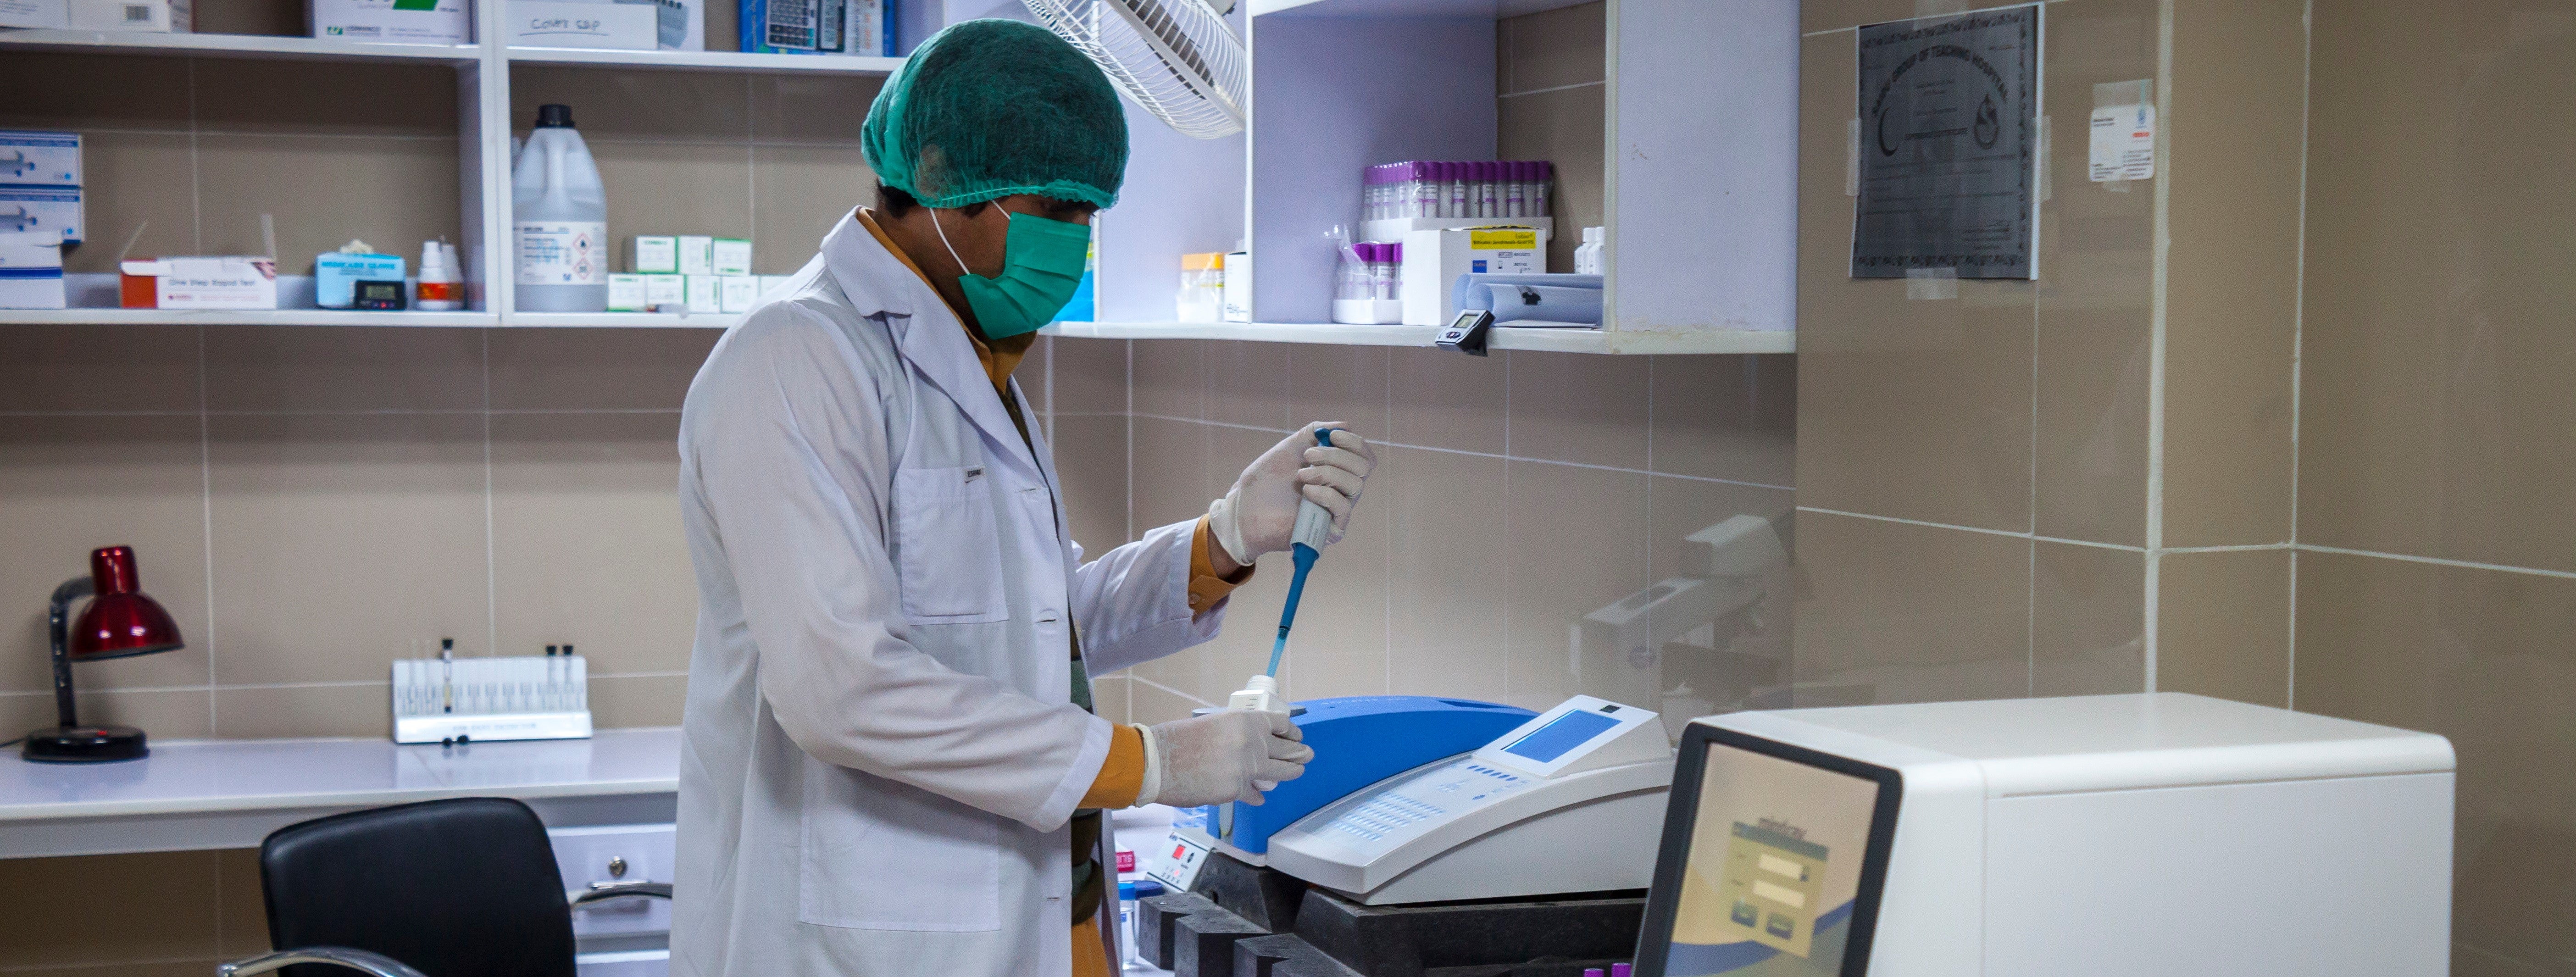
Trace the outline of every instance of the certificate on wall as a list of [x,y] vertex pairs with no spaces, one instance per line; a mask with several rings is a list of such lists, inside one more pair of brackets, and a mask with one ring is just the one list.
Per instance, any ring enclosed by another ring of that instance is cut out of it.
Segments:
[[2035,4],[1863,26],[1857,30],[1858,100],[1852,278],[1937,277],[2019,279],[2034,278],[2042,4]]

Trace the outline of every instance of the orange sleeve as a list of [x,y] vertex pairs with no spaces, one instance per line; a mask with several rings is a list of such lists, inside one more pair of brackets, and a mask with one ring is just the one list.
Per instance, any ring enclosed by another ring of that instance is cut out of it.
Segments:
[[1133,726],[1121,724],[1114,728],[1110,751],[1098,775],[1078,805],[1082,808],[1124,808],[1134,804],[1142,789],[1146,764],[1142,733]]
[[1211,554],[1216,545],[1208,519],[1204,514],[1198,521],[1193,537],[1190,565],[1189,606],[1194,614],[1205,613],[1241,585],[1250,580],[1257,567],[1245,565],[1233,579],[1220,578],[1214,571]]

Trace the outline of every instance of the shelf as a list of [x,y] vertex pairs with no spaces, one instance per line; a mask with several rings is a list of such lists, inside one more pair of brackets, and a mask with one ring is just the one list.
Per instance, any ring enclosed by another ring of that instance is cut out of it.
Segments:
[[[1611,331],[1588,329],[1521,329],[1501,327],[1489,333],[1488,348],[1599,354],[1652,355],[1794,353],[1795,333],[1788,331],[1709,330],[1679,332]],[[1070,338],[1127,339],[1202,339],[1323,344],[1429,347],[1440,328],[1435,326],[1330,324],[1320,323],[1056,323],[1043,330],[1048,335]]]
[[526,47],[513,46],[506,49],[508,60],[515,64],[545,64],[692,71],[825,74],[885,76],[900,68],[905,59],[881,57],[744,53],[738,52]]
[[103,308],[84,308],[60,310],[0,310],[0,324],[168,324],[429,327],[482,327],[499,325],[499,316],[488,312],[369,311],[324,309],[254,310],[178,310]]
[[259,35],[0,29],[0,51],[42,51],[149,56],[193,55],[244,58],[296,60],[420,60],[459,63],[473,62],[481,56],[479,46],[335,41],[301,37]]
[[686,328],[721,329],[731,327],[739,314],[702,314],[692,315],[657,313],[606,312],[600,313],[557,313],[515,312],[510,316],[508,326],[517,327],[598,328]]

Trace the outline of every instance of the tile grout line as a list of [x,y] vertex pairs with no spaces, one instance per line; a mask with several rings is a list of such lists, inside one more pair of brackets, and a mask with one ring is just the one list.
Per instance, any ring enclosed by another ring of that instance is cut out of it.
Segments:
[[[1503,435],[1504,459],[1502,484],[1503,496],[1500,539],[1505,540],[1504,593],[1507,597],[1514,592],[1516,574],[1513,560],[1509,559],[1508,541],[1511,537],[1512,475],[1514,466],[1510,462],[1512,406],[1512,379],[1515,353],[1507,349],[1504,353],[1503,396]],[[1512,695],[1512,663],[1516,656],[1512,628],[1513,616],[1507,608],[1503,616],[1502,689],[1505,703],[1510,703]]]
[[195,83],[196,57],[185,58],[186,70],[188,137],[190,168],[192,253],[206,254],[203,244],[202,184],[197,102],[197,87]]
[[2289,539],[2293,546],[2289,554],[2288,609],[2286,625],[2287,683],[2286,706],[2295,710],[2296,694],[2299,555],[2295,547],[2299,537],[2299,484],[2302,442],[2305,271],[2307,236],[2307,202],[2313,83],[2313,0],[2308,0],[2302,8],[2302,105],[2297,242],[2294,269],[2293,342],[2291,370],[2291,430]]
[[2299,542],[2288,547],[2294,552],[2325,553],[2350,556],[2369,557],[2453,568],[2528,575],[2576,581],[2576,571],[2555,570],[2436,557],[2430,557]]
[[206,326],[196,326],[199,391],[199,412],[201,483],[201,524],[206,612],[205,645],[207,657],[207,679],[208,733],[216,735],[218,720],[214,687],[217,680],[215,610],[215,560],[212,536],[211,475],[211,442],[210,419],[206,411],[208,400],[208,374],[206,343]]
[[[390,680],[362,679],[291,682],[260,682],[213,684],[205,686],[172,685],[152,686],[121,686],[83,691],[84,695],[128,694],[133,693],[168,693],[206,691],[282,690],[340,688],[383,688],[389,686]],[[590,679],[632,679],[687,678],[687,671],[589,672]],[[0,691],[0,700],[28,697],[51,698],[51,690],[21,690]]]
[[[1954,530],[2002,537],[2143,554],[2147,549],[2142,547],[2062,537],[2042,536],[2029,533],[1864,513],[1803,505],[1794,507],[1799,511],[1932,528]],[[2263,544],[2249,547],[2222,547],[2209,549],[2278,548],[2279,544]]]
[[1498,100],[1503,99],[1599,86],[1606,86],[1606,79],[1561,85],[1523,91],[1503,93],[1497,96]]
[[494,485],[491,416],[491,384],[489,330],[479,333],[481,348],[480,363],[482,383],[482,403],[481,420],[483,463],[483,511],[485,527],[487,610],[487,637],[486,656],[496,656],[499,650],[497,640],[497,559],[495,551],[494,503],[493,492]]
[[2174,0],[2162,0],[2159,5],[2157,85],[2158,146],[2154,147],[2164,166],[2154,179],[2152,209],[2151,327],[2145,537],[2146,548],[2142,624],[2144,691],[2157,691],[2159,674],[2161,554],[2164,538],[2165,421],[2166,403],[2170,234],[2170,200],[2173,175],[2171,112],[2173,69]]
[[[1700,476],[1554,459],[1527,457],[1391,441],[1375,442],[1382,447],[1391,447],[1538,464],[1546,464],[1717,484],[1795,492],[1792,486]],[[1159,420],[1279,434],[1294,433],[1255,425],[1154,414],[1139,413],[1132,416]]]
[[1201,706],[1212,706],[1216,704],[1131,671],[1127,677],[1131,682],[1147,685]]

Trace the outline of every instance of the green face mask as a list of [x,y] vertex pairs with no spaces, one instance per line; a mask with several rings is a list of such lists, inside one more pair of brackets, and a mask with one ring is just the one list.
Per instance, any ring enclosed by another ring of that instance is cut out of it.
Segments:
[[[1035,331],[1053,319],[1077,291],[1085,267],[1090,237],[1086,226],[1013,212],[1009,214],[1004,269],[997,279],[968,273],[960,276],[959,283],[985,337],[999,339]],[[939,229],[940,237],[962,269],[965,265]]]

